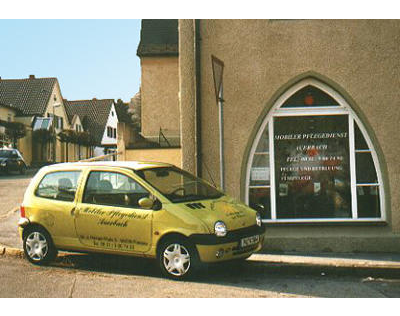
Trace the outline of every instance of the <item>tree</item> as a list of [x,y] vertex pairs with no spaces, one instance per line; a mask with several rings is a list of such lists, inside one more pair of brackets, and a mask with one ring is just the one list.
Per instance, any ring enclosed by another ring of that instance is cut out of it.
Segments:
[[139,132],[141,131],[141,87],[139,90],[131,100],[129,104],[129,108],[128,113],[131,114],[131,118],[133,123],[133,125],[136,131]]
[[66,162],[68,162],[68,157],[69,155],[68,151],[68,147],[69,143],[75,143],[77,139],[77,136],[75,131],[73,130],[64,130],[58,134],[58,137],[60,141],[66,144]]
[[17,148],[17,140],[26,136],[26,129],[24,124],[20,122],[7,122],[6,125],[6,130],[5,132],[8,137],[13,141],[13,147],[16,148]]
[[[95,141],[91,134],[87,131],[82,131],[84,132],[76,132],[77,141],[75,142],[78,144],[79,158],[80,156],[80,147],[81,145],[85,146],[89,148],[95,145]],[[86,158],[88,158],[88,154],[87,152]]]
[[41,144],[41,151],[40,149],[41,157],[42,162],[44,159],[45,153],[44,155],[45,144],[46,144],[51,140],[54,138],[54,132],[51,130],[43,129],[40,129],[33,131],[32,136],[33,141]]

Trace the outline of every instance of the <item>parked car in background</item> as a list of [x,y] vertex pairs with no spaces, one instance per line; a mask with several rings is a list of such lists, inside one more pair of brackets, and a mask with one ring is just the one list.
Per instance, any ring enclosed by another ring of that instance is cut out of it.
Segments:
[[19,174],[24,174],[26,170],[27,167],[25,162],[21,154],[17,149],[5,148],[4,149],[0,149],[0,172],[7,173],[14,171],[21,173]]

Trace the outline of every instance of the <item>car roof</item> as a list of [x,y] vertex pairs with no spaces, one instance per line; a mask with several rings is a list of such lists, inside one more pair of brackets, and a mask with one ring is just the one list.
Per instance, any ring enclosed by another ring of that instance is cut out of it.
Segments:
[[11,151],[18,151],[18,150],[14,148],[10,148],[6,147],[4,148],[0,148],[0,150]]
[[60,163],[46,166],[50,168],[60,169],[72,167],[94,167],[98,166],[109,167],[115,167],[126,168],[135,170],[139,170],[158,167],[169,167],[174,165],[166,163],[159,162],[139,161],[101,161],[89,162],[81,161],[83,162]]

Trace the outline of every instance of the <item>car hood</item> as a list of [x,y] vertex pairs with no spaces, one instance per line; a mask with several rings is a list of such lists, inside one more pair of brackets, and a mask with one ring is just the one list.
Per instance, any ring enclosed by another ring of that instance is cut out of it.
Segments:
[[216,221],[222,221],[226,224],[228,231],[234,230],[256,225],[256,211],[230,197],[225,196],[214,200],[203,200],[190,202],[180,203],[180,206],[183,208],[193,216],[197,218],[206,224],[210,232],[214,232],[214,226]]
[[9,159],[8,158],[2,157],[0,157],[0,163],[5,162]]

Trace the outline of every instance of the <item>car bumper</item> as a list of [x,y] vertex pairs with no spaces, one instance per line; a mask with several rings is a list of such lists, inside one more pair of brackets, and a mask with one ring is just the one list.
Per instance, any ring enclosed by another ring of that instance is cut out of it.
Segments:
[[[217,237],[214,235],[204,235],[197,234],[190,237],[191,241],[195,244],[201,261],[206,263],[210,263],[224,261],[233,260],[247,257],[253,253],[261,250],[264,242],[265,227],[252,226],[247,228],[229,232],[226,237]],[[255,236],[259,236],[259,242],[243,247],[241,245],[241,240],[248,237],[252,237]]]

